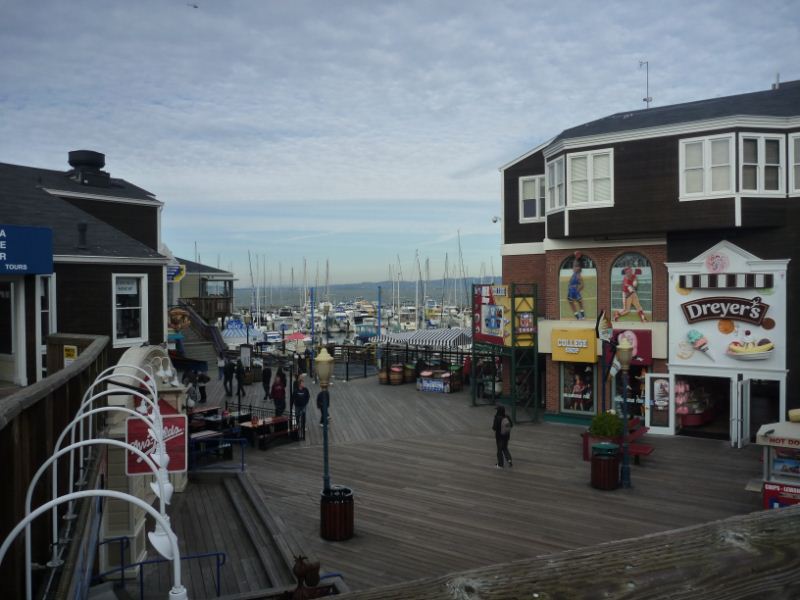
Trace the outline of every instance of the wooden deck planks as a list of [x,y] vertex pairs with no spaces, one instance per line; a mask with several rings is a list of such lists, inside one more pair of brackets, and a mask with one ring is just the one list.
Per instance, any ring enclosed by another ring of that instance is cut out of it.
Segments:
[[690,438],[646,438],[657,450],[632,469],[633,489],[604,492],[589,487],[590,463],[581,460],[579,428],[553,424],[516,426],[512,435],[513,469],[494,469],[495,451],[491,427],[492,407],[471,407],[466,392],[448,395],[418,393],[410,386],[379,386],[374,378],[337,384],[332,388],[331,463],[333,483],[347,484],[355,493],[356,536],[348,542],[332,543],[319,539],[319,493],[322,482],[321,430],[313,401],[309,408],[309,432],[305,442],[275,447],[266,452],[248,451],[248,468],[270,505],[321,560],[325,570],[342,572],[353,590],[473,568],[662,531],[758,510],[759,498],[743,490],[747,480],[761,472],[756,448],[733,450],[722,442]]

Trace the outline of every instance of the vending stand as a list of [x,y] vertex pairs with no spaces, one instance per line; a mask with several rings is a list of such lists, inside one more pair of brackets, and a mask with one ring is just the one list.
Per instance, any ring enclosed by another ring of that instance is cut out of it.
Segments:
[[756,442],[763,447],[763,472],[762,495],[763,505],[765,509],[782,507],[800,503],[800,423],[788,422],[781,422],[762,425],[757,434]]

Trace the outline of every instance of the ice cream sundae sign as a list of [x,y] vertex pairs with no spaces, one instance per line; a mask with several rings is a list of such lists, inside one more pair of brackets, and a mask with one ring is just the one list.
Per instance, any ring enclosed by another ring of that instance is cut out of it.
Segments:
[[715,296],[696,299],[692,301],[681,304],[681,308],[688,323],[694,323],[709,320],[727,319],[761,325],[769,308],[767,304],[763,303],[761,297],[757,296],[751,299],[732,297],[719,297]]

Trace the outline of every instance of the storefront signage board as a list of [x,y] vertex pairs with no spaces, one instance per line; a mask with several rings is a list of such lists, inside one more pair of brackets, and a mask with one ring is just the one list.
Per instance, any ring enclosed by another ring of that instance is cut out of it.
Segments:
[[764,482],[762,496],[764,509],[771,509],[780,508],[793,505],[800,503],[800,487],[796,486],[774,483]]
[[[787,295],[787,260],[762,260],[730,242],[722,241],[688,263],[669,263],[669,365],[717,369],[721,367],[739,371],[749,369],[784,372],[786,363]],[[771,288],[736,287],[738,282],[771,281]],[[691,288],[681,288],[681,277],[685,280],[693,280],[707,283]],[[731,282],[731,287],[720,287],[721,282]]]
[[[614,329],[611,338],[613,342],[618,343],[621,336],[627,338],[633,348],[631,361],[631,365],[636,366],[644,366],[652,364],[652,333],[650,330],[638,329]],[[610,362],[612,349],[608,346],[607,351],[607,361]]]
[[48,228],[15,226],[0,224],[0,274],[11,275],[47,274],[53,273],[53,241],[52,230]]
[[[187,416],[176,414],[176,410],[163,400],[159,400],[159,406],[164,426],[164,434],[169,461],[168,472],[185,472],[187,468],[187,449],[188,439]],[[126,442],[149,456],[153,454],[156,448],[155,441],[149,433],[150,426],[141,419],[132,417],[127,419],[126,426]],[[140,456],[126,449],[126,475],[152,474],[152,471]]]
[[167,269],[167,281],[171,283],[177,283],[181,281],[186,274],[186,266],[183,264],[179,264],[177,265],[168,265],[166,269]]
[[[527,296],[517,296],[512,298],[516,305],[512,312],[512,300],[510,296],[509,287],[505,285],[481,285],[475,287],[475,295],[473,299],[473,314],[477,319],[474,330],[474,341],[498,345],[511,346],[515,339],[517,347],[532,347],[535,343],[537,329],[534,308],[535,298]],[[513,333],[511,320],[515,320]]]
[[595,363],[597,359],[597,343],[594,329],[553,329],[551,333],[551,344],[552,360],[563,362]]

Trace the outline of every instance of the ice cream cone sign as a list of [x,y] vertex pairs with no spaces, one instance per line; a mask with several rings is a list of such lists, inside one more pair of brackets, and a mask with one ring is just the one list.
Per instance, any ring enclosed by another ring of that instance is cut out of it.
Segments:
[[708,341],[704,335],[699,331],[695,329],[692,329],[687,332],[687,339],[692,345],[694,349],[700,351],[709,358],[712,362],[716,362],[713,357],[709,352],[709,346]]

